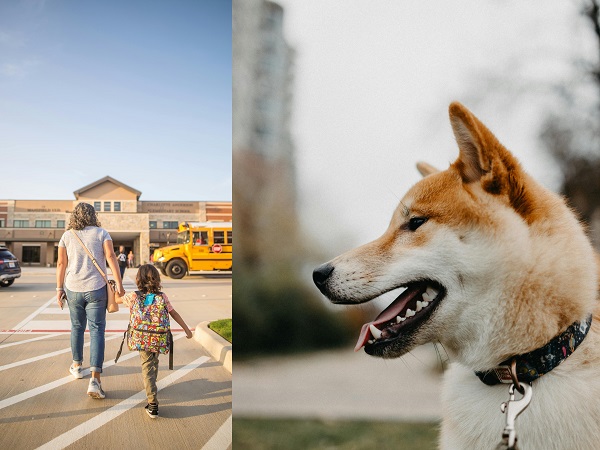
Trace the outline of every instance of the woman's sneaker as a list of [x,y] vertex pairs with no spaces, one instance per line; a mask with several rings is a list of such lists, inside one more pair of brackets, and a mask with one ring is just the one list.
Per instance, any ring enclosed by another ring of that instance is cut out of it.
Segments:
[[83,374],[82,367],[81,365],[76,366],[73,364],[72,364],[69,369],[69,371],[72,375],[74,378],[79,379],[83,378]]
[[88,388],[87,393],[90,397],[97,399],[103,399],[105,398],[105,394],[103,390],[102,391],[101,383],[95,378],[93,376],[91,380],[90,380]]
[[146,411],[150,418],[151,417],[153,419],[158,418],[159,414],[158,409],[158,404],[147,404],[145,408]]

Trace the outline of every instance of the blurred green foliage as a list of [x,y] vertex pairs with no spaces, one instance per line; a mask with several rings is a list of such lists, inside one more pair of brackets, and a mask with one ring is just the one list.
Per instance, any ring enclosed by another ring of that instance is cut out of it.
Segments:
[[437,448],[437,442],[439,431],[439,423],[377,422],[355,421],[286,420],[256,419],[245,419],[235,418],[233,424],[233,436],[232,447],[237,450],[295,450],[318,449],[360,450],[383,449],[408,450],[432,450]]
[[284,269],[258,272],[247,271],[242,268],[235,273],[233,284],[234,309],[236,330],[236,344],[235,353],[236,357],[274,353],[286,353],[319,349],[338,346],[348,343],[354,335],[354,329],[345,318],[326,308],[315,289],[311,289],[299,280],[295,273]]

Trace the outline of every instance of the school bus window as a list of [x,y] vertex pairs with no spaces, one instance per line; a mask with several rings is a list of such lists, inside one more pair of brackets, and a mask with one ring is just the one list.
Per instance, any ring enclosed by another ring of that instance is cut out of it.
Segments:
[[189,243],[189,231],[185,231],[177,233],[177,244],[185,244]]
[[227,231],[227,240],[229,244],[232,244],[232,231]]
[[214,243],[217,244],[224,244],[225,242],[225,232],[223,231],[216,231],[216,229],[213,233],[214,239]]
[[195,231],[194,233],[193,231],[193,244],[196,245],[207,245],[208,243],[208,233],[205,231],[199,232]]

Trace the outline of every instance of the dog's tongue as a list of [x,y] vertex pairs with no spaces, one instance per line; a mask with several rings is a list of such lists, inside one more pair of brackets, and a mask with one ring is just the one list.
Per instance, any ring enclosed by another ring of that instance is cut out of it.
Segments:
[[422,286],[415,285],[405,290],[385,309],[379,314],[373,322],[370,322],[363,325],[356,345],[354,350],[357,351],[361,349],[368,341],[372,336],[369,328],[371,324],[376,326],[393,320],[404,310],[408,302],[422,292]]

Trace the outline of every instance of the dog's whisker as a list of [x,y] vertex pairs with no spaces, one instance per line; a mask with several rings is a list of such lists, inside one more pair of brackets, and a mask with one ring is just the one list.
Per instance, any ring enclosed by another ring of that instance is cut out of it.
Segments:
[[[449,360],[450,362],[450,357],[442,342],[437,341],[439,342],[434,343],[434,345],[438,354],[440,362],[441,370],[444,371],[448,366]],[[445,358],[444,358],[439,350],[438,345],[442,348],[445,354]]]

